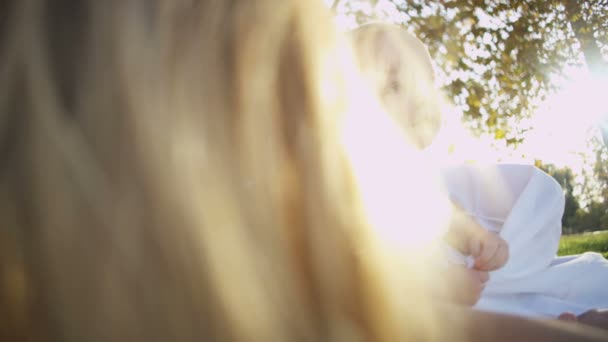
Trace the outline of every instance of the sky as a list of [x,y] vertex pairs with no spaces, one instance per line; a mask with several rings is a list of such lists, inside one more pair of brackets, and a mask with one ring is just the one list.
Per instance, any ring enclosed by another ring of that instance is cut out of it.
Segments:
[[602,120],[608,120],[608,82],[599,80],[591,75],[585,65],[566,67],[563,79],[555,81],[559,89],[538,105],[538,110],[526,122],[532,129],[526,133],[524,142],[515,149],[495,141],[491,136],[475,137],[463,127],[460,121],[462,114],[454,108],[447,108],[445,112],[446,118],[446,129],[438,138],[438,145],[454,145],[449,161],[458,162],[466,161],[534,163],[535,158],[560,167],[568,166],[578,174],[584,166],[585,157],[590,158],[593,152],[589,144],[591,139],[600,136],[598,127]]

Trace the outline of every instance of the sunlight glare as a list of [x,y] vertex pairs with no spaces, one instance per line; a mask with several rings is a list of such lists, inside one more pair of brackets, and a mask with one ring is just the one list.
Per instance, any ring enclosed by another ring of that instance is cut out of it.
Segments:
[[431,149],[435,158],[446,164],[507,162],[511,163],[534,164],[536,159],[562,167],[568,166],[576,173],[580,173],[587,158],[592,154],[588,142],[597,135],[599,126],[608,122],[608,107],[606,103],[606,94],[608,94],[608,81],[594,77],[582,66],[568,68],[565,72],[567,79],[559,84],[560,89],[539,105],[539,109],[532,117],[522,119],[521,124],[530,127],[530,131],[524,134],[525,141],[517,146],[509,146],[503,141],[497,141],[489,133],[476,137],[462,124],[463,113],[453,106],[445,106],[443,111],[445,120],[444,125]]
[[344,122],[342,140],[348,155],[360,189],[365,210],[368,219],[383,241],[389,245],[409,253],[422,251],[442,234],[447,226],[450,207],[447,199],[439,187],[439,176],[436,168],[418,151],[408,142],[397,124],[382,108],[378,100],[371,96],[372,92],[354,78],[349,82],[351,99],[357,99],[352,103]]
[[608,94],[608,86],[605,80],[595,78],[583,67],[571,67],[565,72],[569,79],[558,92],[548,98],[531,121],[533,129],[522,148],[532,155],[536,155],[541,159],[559,166],[568,166],[575,170],[581,169],[582,165],[581,153],[587,152],[589,139],[595,135],[598,126],[608,113],[608,106],[606,106],[606,94]]

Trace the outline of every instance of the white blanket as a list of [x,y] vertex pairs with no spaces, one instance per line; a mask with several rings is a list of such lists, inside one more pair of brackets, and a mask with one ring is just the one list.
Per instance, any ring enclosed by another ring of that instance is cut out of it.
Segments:
[[561,219],[564,208],[564,196],[560,185],[551,177],[534,166],[522,165],[492,165],[488,166],[460,166],[443,169],[443,175],[450,197],[467,211],[486,229],[498,232],[509,243],[510,259],[502,269],[492,272],[476,308],[484,310],[535,317],[555,317],[567,311],[579,314],[589,309],[608,307],[608,261],[596,253],[586,253],[578,256],[556,257],[561,233]]

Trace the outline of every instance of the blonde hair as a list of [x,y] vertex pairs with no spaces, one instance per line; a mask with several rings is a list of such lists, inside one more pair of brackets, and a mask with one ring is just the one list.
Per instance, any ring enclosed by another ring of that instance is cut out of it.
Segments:
[[414,144],[420,148],[425,147],[433,140],[441,123],[441,116],[439,91],[434,86],[435,74],[430,56],[426,48],[419,39],[398,26],[380,23],[370,23],[362,26],[352,31],[350,35],[358,61],[361,70],[377,95],[384,103],[385,109],[394,117],[410,138]]
[[[398,283],[407,272],[388,265],[360,210],[360,202],[347,159],[335,134],[348,100],[337,62],[334,77],[323,73],[323,65],[337,44],[329,14],[318,1],[272,0],[75,1],[59,5],[45,0],[10,1],[0,43],[0,151],[3,161],[0,173],[0,319],[1,340],[124,341],[245,340],[257,341],[330,340],[393,340],[429,338],[430,331],[419,323],[424,307],[407,307],[417,280],[411,275],[408,283]],[[325,81],[337,95],[329,98],[320,88]]]

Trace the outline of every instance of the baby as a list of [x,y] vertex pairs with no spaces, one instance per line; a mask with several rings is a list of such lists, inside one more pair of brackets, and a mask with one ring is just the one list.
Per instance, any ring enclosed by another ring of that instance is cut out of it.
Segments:
[[[424,45],[416,38],[397,26],[382,24],[368,24],[351,32],[351,38],[361,71],[377,94],[386,110],[401,126],[412,144],[420,149],[427,147],[437,134],[441,120],[439,105],[439,92],[434,86],[434,73],[430,57]],[[509,257],[509,249],[506,241],[497,234],[482,227],[465,211],[454,205],[442,252],[439,254],[443,280],[443,284],[447,285],[445,289],[438,289],[437,296],[458,304],[472,306],[478,301],[485,284],[489,278],[489,271],[495,270],[505,265]],[[563,313],[557,318],[563,321],[569,321],[587,324],[602,328],[608,328],[608,310],[593,309],[577,316],[568,312]]]
[[360,69],[366,79],[386,109],[405,131],[408,137],[415,146],[422,148],[428,146],[435,137],[439,129],[441,121],[438,93],[434,85],[434,72],[430,57],[424,45],[415,37],[396,26],[384,24],[369,24],[360,27],[351,32],[351,38]]
[[[441,121],[439,94],[434,81],[434,71],[431,59],[425,46],[415,37],[397,26],[385,24],[368,24],[353,30],[350,34],[361,72],[383,104],[384,108],[399,124],[412,144],[420,149],[427,147],[438,133]],[[448,260],[443,275],[448,288],[439,290],[438,295],[456,303],[467,305],[475,305],[489,277],[488,272],[502,267],[508,259],[508,245],[500,236],[483,228],[467,214],[454,205],[448,231],[445,237],[444,258]]]

